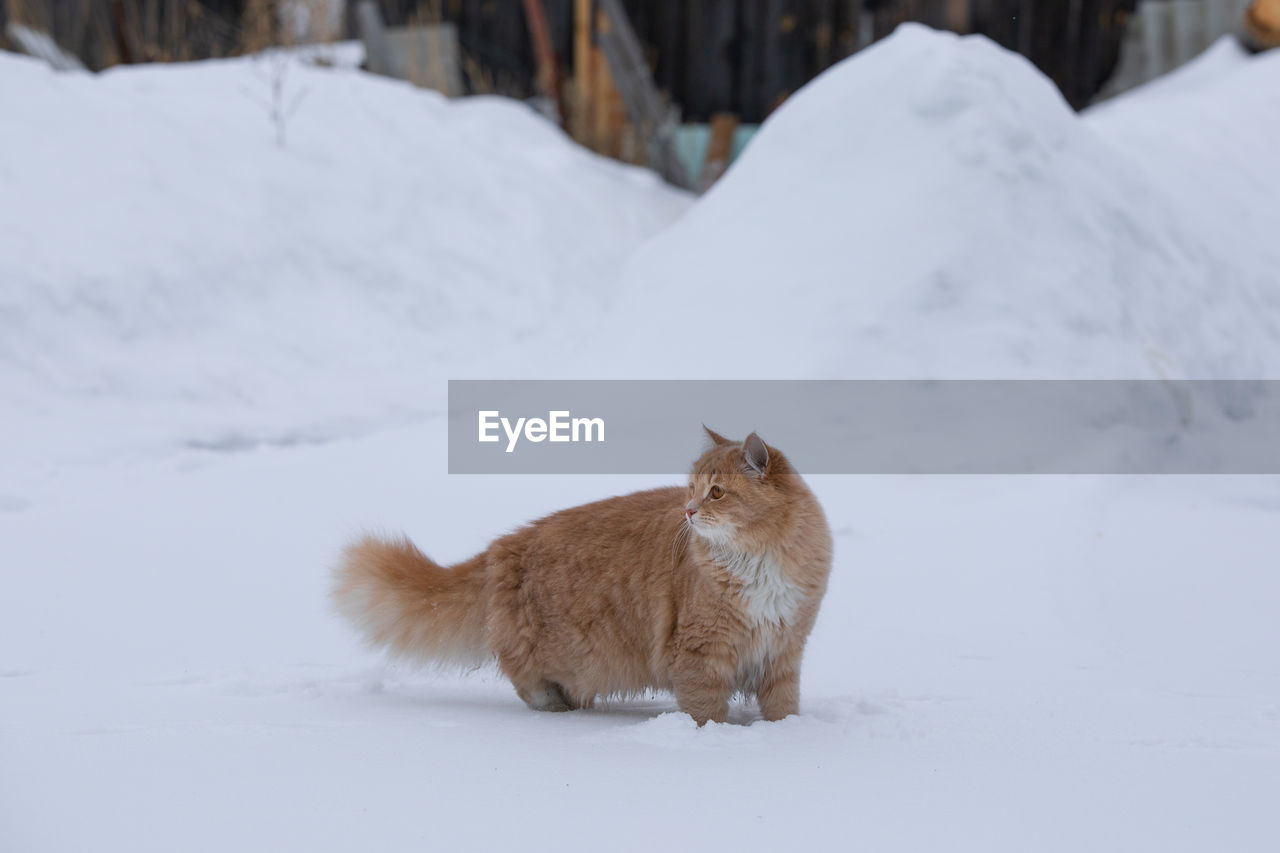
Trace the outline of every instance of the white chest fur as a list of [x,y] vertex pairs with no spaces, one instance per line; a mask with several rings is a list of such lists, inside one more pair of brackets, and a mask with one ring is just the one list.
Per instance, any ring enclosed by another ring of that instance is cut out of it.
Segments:
[[749,620],[758,628],[769,626],[781,628],[791,624],[803,597],[802,590],[787,578],[780,564],[769,554],[746,554],[729,549],[716,548],[712,552],[713,559],[727,571],[735,581],[735,587],[743,602]]

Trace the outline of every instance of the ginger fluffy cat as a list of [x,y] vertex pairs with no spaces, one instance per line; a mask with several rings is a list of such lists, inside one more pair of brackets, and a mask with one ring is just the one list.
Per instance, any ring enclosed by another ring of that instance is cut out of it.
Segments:
[[730,697],[737,692],[756,695],[763,718],[773,721],[797,712],[801,657],[827,584],[832,554],[830,531],[818,502],[781,453],[754,434],[734,443],[707,429],[713,444],[694,464],[687,488],[671,487],[630,494],[560,511],[496,540],[482,553],[450,568],[440,567],[404,539],[388,542],[369,537],[350,546],[336,573],[335,604],[374,644],[404,656],[437,663],[475,665],[495,660],[529,708],[552,711],[590,707],[596,698],[656,689],[673,692],[681,709],[699,723],[725,721]]

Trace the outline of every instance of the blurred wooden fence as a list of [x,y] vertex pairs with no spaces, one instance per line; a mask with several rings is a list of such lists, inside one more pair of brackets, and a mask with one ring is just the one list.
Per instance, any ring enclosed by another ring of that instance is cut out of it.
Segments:
[[[1028,57],[1057,82],[1073,105],[1086,104],[1115,66],[1124,27],[1138,0],[699,0],[622,0],[653,70],[656,82],[690,121],[706,121],[716,113],[733,113],[746,122],[758,122],[791,93],[832,64],[892,32],[897,25],[907,20],[964,33],[979,32]],[[398,25],[427,13],[457,24],[463,51],[512,88],[532,95],[536,66],[521,0],[379,0],[389,24]],[[573,64],[574,0],[542,0],[552,43],[563,68]]]
[[[953,31],[981,33],[1026,56],[1056,82],[1073,106],[1087,105],[1117,67],[1125,32],[1140,0],[622,0],[658,85],[691,121],[706,121],[717,113],[732,113],[747,123],[759,122],[782,100],[828,66],[883,37],[906,20]],[[92,68],[133,61],[203,58],[259,49],[279,38],[280,0],[0,0],[0,15],[44,31]],[[455,23],[469,89],[517,95],[534,94],[538,70],[522,0],[377,0],[388,25],[447,22]],[[1124,86],[1179,65],[1222,33],[1238,30],[1247,0],[1144,0],[1127,46]],[[575,0],[541,0],[550,40],[562,69],[574,65]],[[333,36],[355,36],[354,3],[350,3],[346,29]]]
[[63,48],[78,56],[89,69],[98,70],[115,64],[152,61],[179,61],[224,56],[261,49],[275,42],[279,36],[275,0],[0,0],[0,16],[48,34]]
[[[893,31],[904,20],[964,33],[979,32],[1028,57],[1056,81],[1073,105],[1084,105],[1115,66],[1124,26],[1138,0],[698,0],[622,0],[633,27],[645,49],[657,84],[691,121],[706,121],[718,113],[732,113],[749,123],[758,122],[789,95],[826,68]],[[428,13],[457,24],[463,51],[505,83],[504,89],[532,94],[536,66],[521,0],[379,0],[389,24],[397,25]],[[574,64],[574,0],[542,0],[555,52],[564,68]]]

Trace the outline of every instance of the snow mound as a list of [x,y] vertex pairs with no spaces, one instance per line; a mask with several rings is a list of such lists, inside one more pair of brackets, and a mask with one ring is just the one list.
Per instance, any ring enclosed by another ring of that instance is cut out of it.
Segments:
[[[892,37],[827,71],[787,102],[767,123],[726,177],[685,217],[633,257],[624,272],[614,319],[602,336],[621,339],[626,352],[660,330],[670,345],[649,348],[654,375],[782,377],[1207,377],[1280,375],[1280,335],[1275,288],[1242,274],[1258,255],[1235,256],[1203,222],[1230,213],[1230,194],[1204,200],[1211,209],[1194,215],[1178,202],[1177,174],[1155,176],[1144,167],[1143,152],[1072,112],[1049,81],[1023,59],[980,37],[960,37],[905,25]],[[1231,130],[1258,144],[1280,138],[1274,107]],[[1280,84],[1280,60],[1250,63],[1256,101]],[[1280,222],[1280,195],[1254,193],[1246,212],[1260,221]],[[1198,173],[1218,169],[1218,156],[1185,166]],[[1189,142],[1176,152],[1191,160],[1199,154]]]
[[[1086,113],[1085,124],[1118,148],[1133,153],[1145,183],[1159,187],[1170,212],[1189,225],[1202,243],[1212,248],[1216,268],[1201,282],[1200,291],[1216,310],[1206,312],[1205,326],[1214,325],[1222,347],[1264,355],[1265,374],[1273,378],[1277,373],[1276,340],[1280,339],[1280,243],[1276,239],[1276,223],[1280,221],[1280,168],[1275,157],[1280,135],[1280,51],[1247,58],[1232,40],[1223,40],[1181,71]],[[1231,315],[1222,310],[1225,300],[1235,300],[1234,311],[1249,313],[1249,324],[1235,325],[1240,337],[1232,340]]]
[[[121,428],[96,431],[129,437],[126,444],[179,440],[212,445],[304,440],[355,428],[355,422],[392,422],[439,406],[443,378],[482,367],[559,319],[572,324],[603,270],[681,212],[688,200],[647,173],[590,155],[524,106],[498,97],[448,101],[434,93],[347,69],[325,69],[286,53],[247,59],[117,69],[101,75],[57,74],[35,61],[0,52],[0,98],[6,117],[0,148],[0,390],[25,413],[83,399],[95,400],[94,415]],[[62,417],[7,423],[27,441],[41,442]],[[282,146],[270,113],[278,105],[284,117]]]
[[1106,100],[1089,109],[1092,114],[1118,103],[1127,103],[1136,98],[1146,98],[1156,94],[1162,94],[1193,89],[1222,75],[1238,70],[1250,62],[1250,54],[1234,36],[1228,35],[1219,38],[1199,55],[1184,64],[1137,87],[1128,90],[1116,98]]

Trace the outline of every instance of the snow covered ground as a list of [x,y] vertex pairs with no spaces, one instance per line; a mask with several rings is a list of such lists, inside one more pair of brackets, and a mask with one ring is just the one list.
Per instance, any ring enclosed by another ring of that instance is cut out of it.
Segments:
[[288,85],[304,92],[281,148],[255,91],[273,71],[267,59],[130,69],[93,78],[61,75],[0,53],[0,429],[0,850],[481,849],[785,847],[891,850],[1271,850],[1280,831],[1280,574],[1280,480],[1270,478],[811,478],[836,533],[836,571],[806,659],[801,716],[768,725],[740,704],[730,724],[697,730],[666,695],[561,716],[531,713],[493,672],[452,675],[389,666],[365,651],[326,606],[327,572],[343,542],[365,529],[404,531],[441,562],[467,557],[510,526],[560,507],[663,481],[637,477],[450,477],[445,473],[444,379],[471,376],[1274,376],[1280,374],[1280,259],[1270,235],[1280,218],[1280,173],[1268,168],[1280,130],[1280,57],[1216,56],[1176,86],[1151,87],[1077,119],[1029,66],[985,43],[911,29],[828,73],[781,110],[719,187],[696,204],[639,173],[582,153],[519,106],[492,100],[456,103],[348,70],[289,65]]

